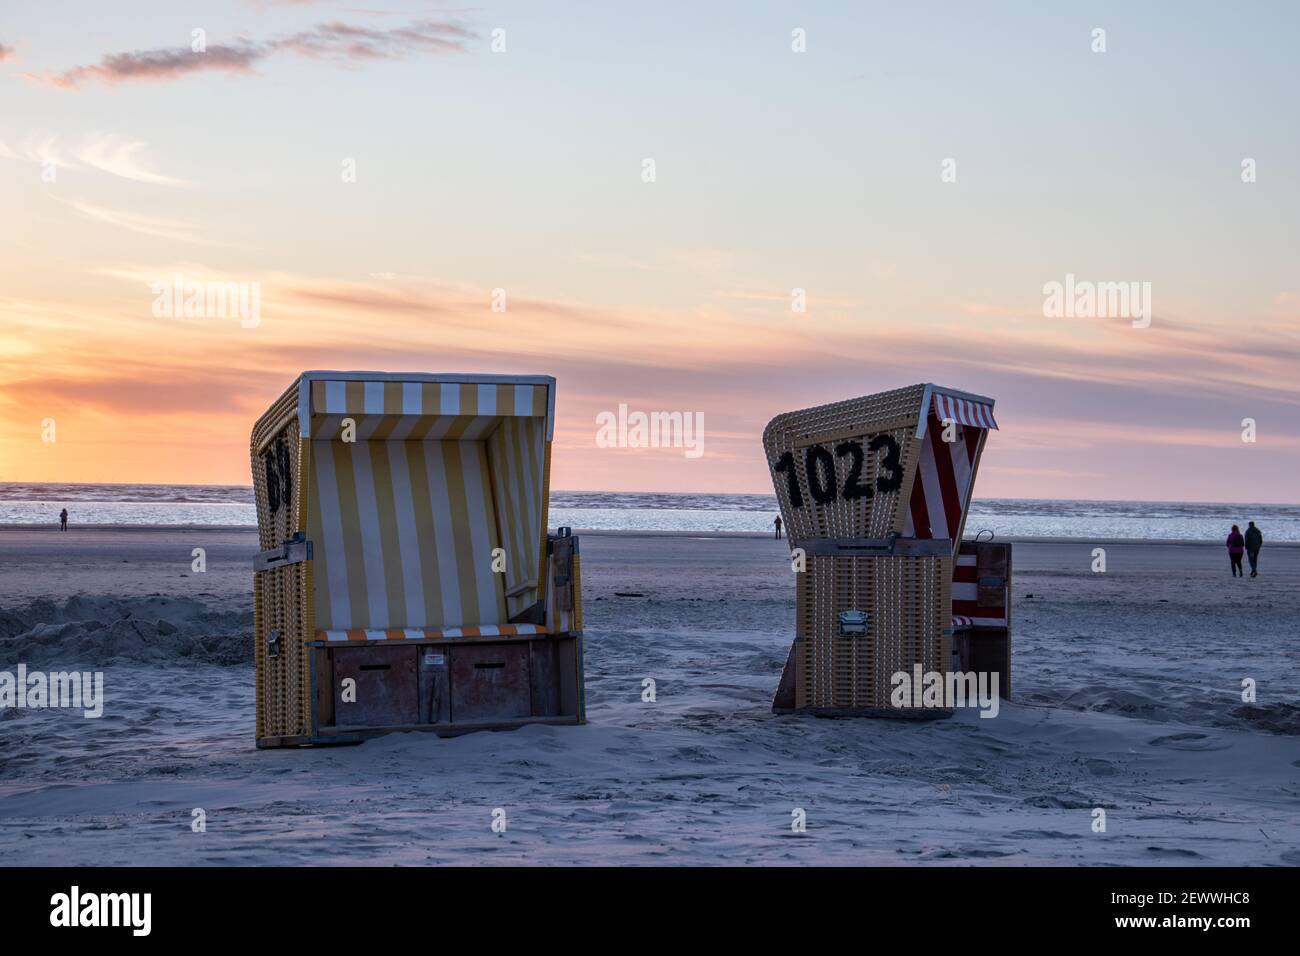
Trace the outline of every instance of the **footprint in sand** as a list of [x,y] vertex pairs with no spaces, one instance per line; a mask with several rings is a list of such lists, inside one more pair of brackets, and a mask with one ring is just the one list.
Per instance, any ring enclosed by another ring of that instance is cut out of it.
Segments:
[[1214,751],[1228,749],[1231,744],[1213,740],[1206,734],[1188,732],[1157,737],[1148,741],[1148,745],[1186,751]]
[[1147,852],[1158,856],[1183,859],[1186,858],[1197,858],[1202,855],[1195,851],[1182,848],[1176,848],[1157,846],[1146,846]]

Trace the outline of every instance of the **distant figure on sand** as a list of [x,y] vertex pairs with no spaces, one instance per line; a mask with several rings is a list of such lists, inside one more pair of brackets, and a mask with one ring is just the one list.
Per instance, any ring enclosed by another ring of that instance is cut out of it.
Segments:
[[61,510],[60,519],[61,524],[60,529],[62,531],[66,531],[68,522],[68,513],[66,508]]
[[775,534],[774,535],[775,539],[781,539],[782,535],[782,518],[778,515],[774,521]]
[[1258,573],[1257,566],[1259,552],[1262,546],[1263,536],[1253,521],[1249,521],[1244,537],[1245,547],[1251,569],[1250,576],[1255,577]]
[[1232,576],[1245,576],[1242,567],[1242,560],[1244,549],[1244,540],[1237,525],[1233,525],[1227,539],[1226,544],[1230,559]]

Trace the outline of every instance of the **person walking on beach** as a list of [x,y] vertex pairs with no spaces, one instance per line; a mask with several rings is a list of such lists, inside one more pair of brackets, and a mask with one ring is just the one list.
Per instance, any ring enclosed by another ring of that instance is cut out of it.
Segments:
[[1262,546],[1263,539],[1262,534],[1253,521],[1249,521],[1244,537],[1244,543],[1251,570],[1250,574],[1252,578],[1258,575],[1257,566],[1259,552]]
[[66,532],[68,523],[68,513],[66,508],[61,510],[60,519],[60,530]]
[[775,534],[774,535],[775,539],[781,539],[782,535],[782,518],[778,515],[774,521]]
[[1231,531],[1226,540],[1226,544],[1230,559],[1232,576],[1245,576],[1242,567],[1242,561],[1244,550],[1244,540],[1237,525],[1233,525]]

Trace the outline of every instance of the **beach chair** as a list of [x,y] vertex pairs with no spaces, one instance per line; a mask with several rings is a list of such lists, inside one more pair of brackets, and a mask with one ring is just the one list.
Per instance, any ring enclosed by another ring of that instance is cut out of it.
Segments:
[[508,729],[529,723],[578,724],[585,717],[578,539],[564,530],[548,536],[547,522],[555,379],[545,376],[305,371],[252,429],[251,453],[261,552],[254,562],[256,745],[264,747],[353,742],[398,729],[452,734],[481,729]]
[[[927,383],[775,416],[764,431],[763,442],[796,572],[796,634],[772,705],[776,712],[806,711],[829,716],[945,717],[952,707],[924,705],[914,678],[934,673],[946,676],[974,660],[986,666],[996,659],[1010,680],[1010,544],[961,541],[976,474],[988,431],[997,428],[991,399]],[[907,673],[909,691],[900,702],[894,675]],[[1004,637],[1002,660],[985,636],[997,634]]]

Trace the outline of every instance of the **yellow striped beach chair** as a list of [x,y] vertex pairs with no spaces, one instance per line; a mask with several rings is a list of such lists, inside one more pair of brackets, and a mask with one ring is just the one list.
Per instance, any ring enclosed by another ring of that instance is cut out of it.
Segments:
[[253,428],[251,451],[260,540],[254,575],[258,747],[348,742],[395,730],[429,730],[444,734],[513,727],[531,722],[582,723],[584,716],[578,540],[566,532],[546,533],[555,384],[549,376],[523,376],[305,371]]

